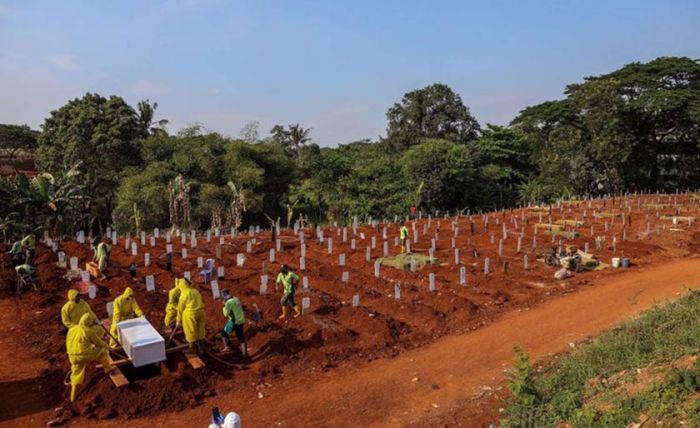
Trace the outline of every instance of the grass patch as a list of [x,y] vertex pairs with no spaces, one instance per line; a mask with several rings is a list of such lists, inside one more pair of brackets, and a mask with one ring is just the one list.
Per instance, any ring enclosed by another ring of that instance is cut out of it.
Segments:
[[599,218],[621,218],[622,214],[621,213],[607,212],[599,212],[601,213],[596,213],[595,212],[594,217]]
[[538,223],[534,225],[535,230],[536,229],[555,230],[561,230],[565,227],[564,226],[560,224],[551,224],[551,225],[547,223]]
[[545,230],[544,233],[550,235],[560,236],[569,239],[573,239],[579,236],[579,233],[574,231],[556,230]]
[[569,226],[580,227],[584,225],[584,222],[582,221],[566,219],[561,219],[554,222],[555,224]]
[[[678,426],[683,422],[688,426],[700,426],[700,363],[697,359],[700,341],[700,292],[693,291],[676,302],[647,311],[640,318],[629,321],[605,333],[592,342],[579,347],[569,356],[546,368],[543,373],[534,375],[524,351],[516,350],[516,361],[509,386],[512,395],[501,422],[503,427],[552,427],[565,422],[577,427],[621,427],[638,421],[643,414],[664,426]],[[636,377],[647,367],[661,367],[663,374],[646,383],[641,383]],[[672,362],[686,358],[694,362],[690,367],[679,367]],[[620,388],[620,382],[641,384],[639,388]],[[604,397],[605,406],[596,405],[594,397]]]
[[[416,271],[431,263],[429,255],[427,255],[416,253],[407,254],[403,253],[397,255],[377,259],[381,265],[392,267],[397,269],[410,270],[413,261]],[[437,258],[433,258],[433,264],[439,264],[439,260]]]

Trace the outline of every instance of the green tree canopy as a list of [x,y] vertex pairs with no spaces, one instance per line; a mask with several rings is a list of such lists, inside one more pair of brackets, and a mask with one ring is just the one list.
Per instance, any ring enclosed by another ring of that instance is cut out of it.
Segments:
[[39,132],[32,130],[28,125],[22,125],[0,124],[0,151],[4,152],[11,162],[20,151],[32,152],[36,149]]
[[448,86],[441,83],[437,83],[406,93],[403,97],[401,103],[394,104],[387,112],[388,125],[387,132],[387,139],[391,146],[400,150],[419,143],[421,139],[429,138],[444,139],[456,142],[468,142],[477,138],[480,128],[478,123],[463,103],[461,97]]

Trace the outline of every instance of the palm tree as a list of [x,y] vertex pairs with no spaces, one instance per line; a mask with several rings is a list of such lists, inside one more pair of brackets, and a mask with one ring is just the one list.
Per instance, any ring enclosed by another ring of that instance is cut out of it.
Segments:
[[304,128],[298,124],[289,125],[289,129],[288,133],[289,139],[289,143],[292,149],[296,152],[297,158],[298,163],[300,163],[301,157],[301,148],[311,141],[311,139],[309,136],[311,128]]

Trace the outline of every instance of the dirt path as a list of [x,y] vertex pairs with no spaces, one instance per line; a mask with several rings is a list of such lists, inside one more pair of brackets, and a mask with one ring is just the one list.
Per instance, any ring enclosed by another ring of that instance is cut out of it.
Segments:
[[[534,360],[569,349],[569,343],[584,340],[660,302],[676,298],[688,288],[700,288],[700,257],[673,262],[659,267],[640,268],[625,274],[601,280],[595,286],[570,295],[555,299],[531,310],[507,314],[492,324],[469,334],[445,337],[425,348],[405,353],[393,359],[383,359],[353,367],[342,367],[326,374],[309,374],[308,378],[273,386],[263,391],[263,399],[234,393],[218,396],[209,403],[181,413],[165,414],[153,419],[133,420],[129,426],[182,426],[196,422],[201,424],[208,419],[211,406],[238,410],[247,427],[266,426],[430,426],[459,409],[485,386],[495,386],[505,381],[504,369],[510,366],[513,356],[512,349],[515,344],[523,345]],[[124,421],[111,421],[107,425],[121,425]],[[465,420],[464,426],[474,426]]]

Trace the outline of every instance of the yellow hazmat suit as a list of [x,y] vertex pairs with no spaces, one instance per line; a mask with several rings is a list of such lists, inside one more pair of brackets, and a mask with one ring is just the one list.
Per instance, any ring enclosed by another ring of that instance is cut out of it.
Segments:
[[77,304],[75,300],[79,293],[74,289],[70,289],[68,292],[68,301],[63,306],[61,310],[61,315],[62,323],[68,328],[78,325],[81,318],[84,314],[89,313],[94,315],[94,313],[86,301],[81,299]]
[[107,349],[107,345],[95,332],[93,328],[96,320],[95,316],[91,313],[86,313],[80,319],[78,324],[69,329],[66,340],[66,346],[67,352],[71,366],[71,401],[74,401],[78,385],[84,382],[86,366],[88,362],[97,361],[102,363],[105,373],[109,373],[113,368],[109,359]]
[[113,315],[110,329],[110,333],[113,338],[110,338],[110,346],[114,349],[118,344],[115,340],[118,334],[117,323],[127,320],[143,316],[143,313],[139,307],[133,295],[133,290],[129,287],[127,287],[122,294],[113,301]]
[[175,280],[175,286],[169,290],[168,297],[168,302],[166,306],[165,313],[165,319],[164,323],[165,327],[171,327],[174,321],[181,321],[180,313],[178,310],[178,305],[179,301],[182,291],[186,286],[186,282],[184,278],[179,278]]
[[206,318],[203,301],[199,291],[193,287],[194,286],[186,281],[180,297],[178,305],[178,311],[182,321],[182,325],[186,340],[190,344],[197,342],[204,339],[206,334],[205,330]]

